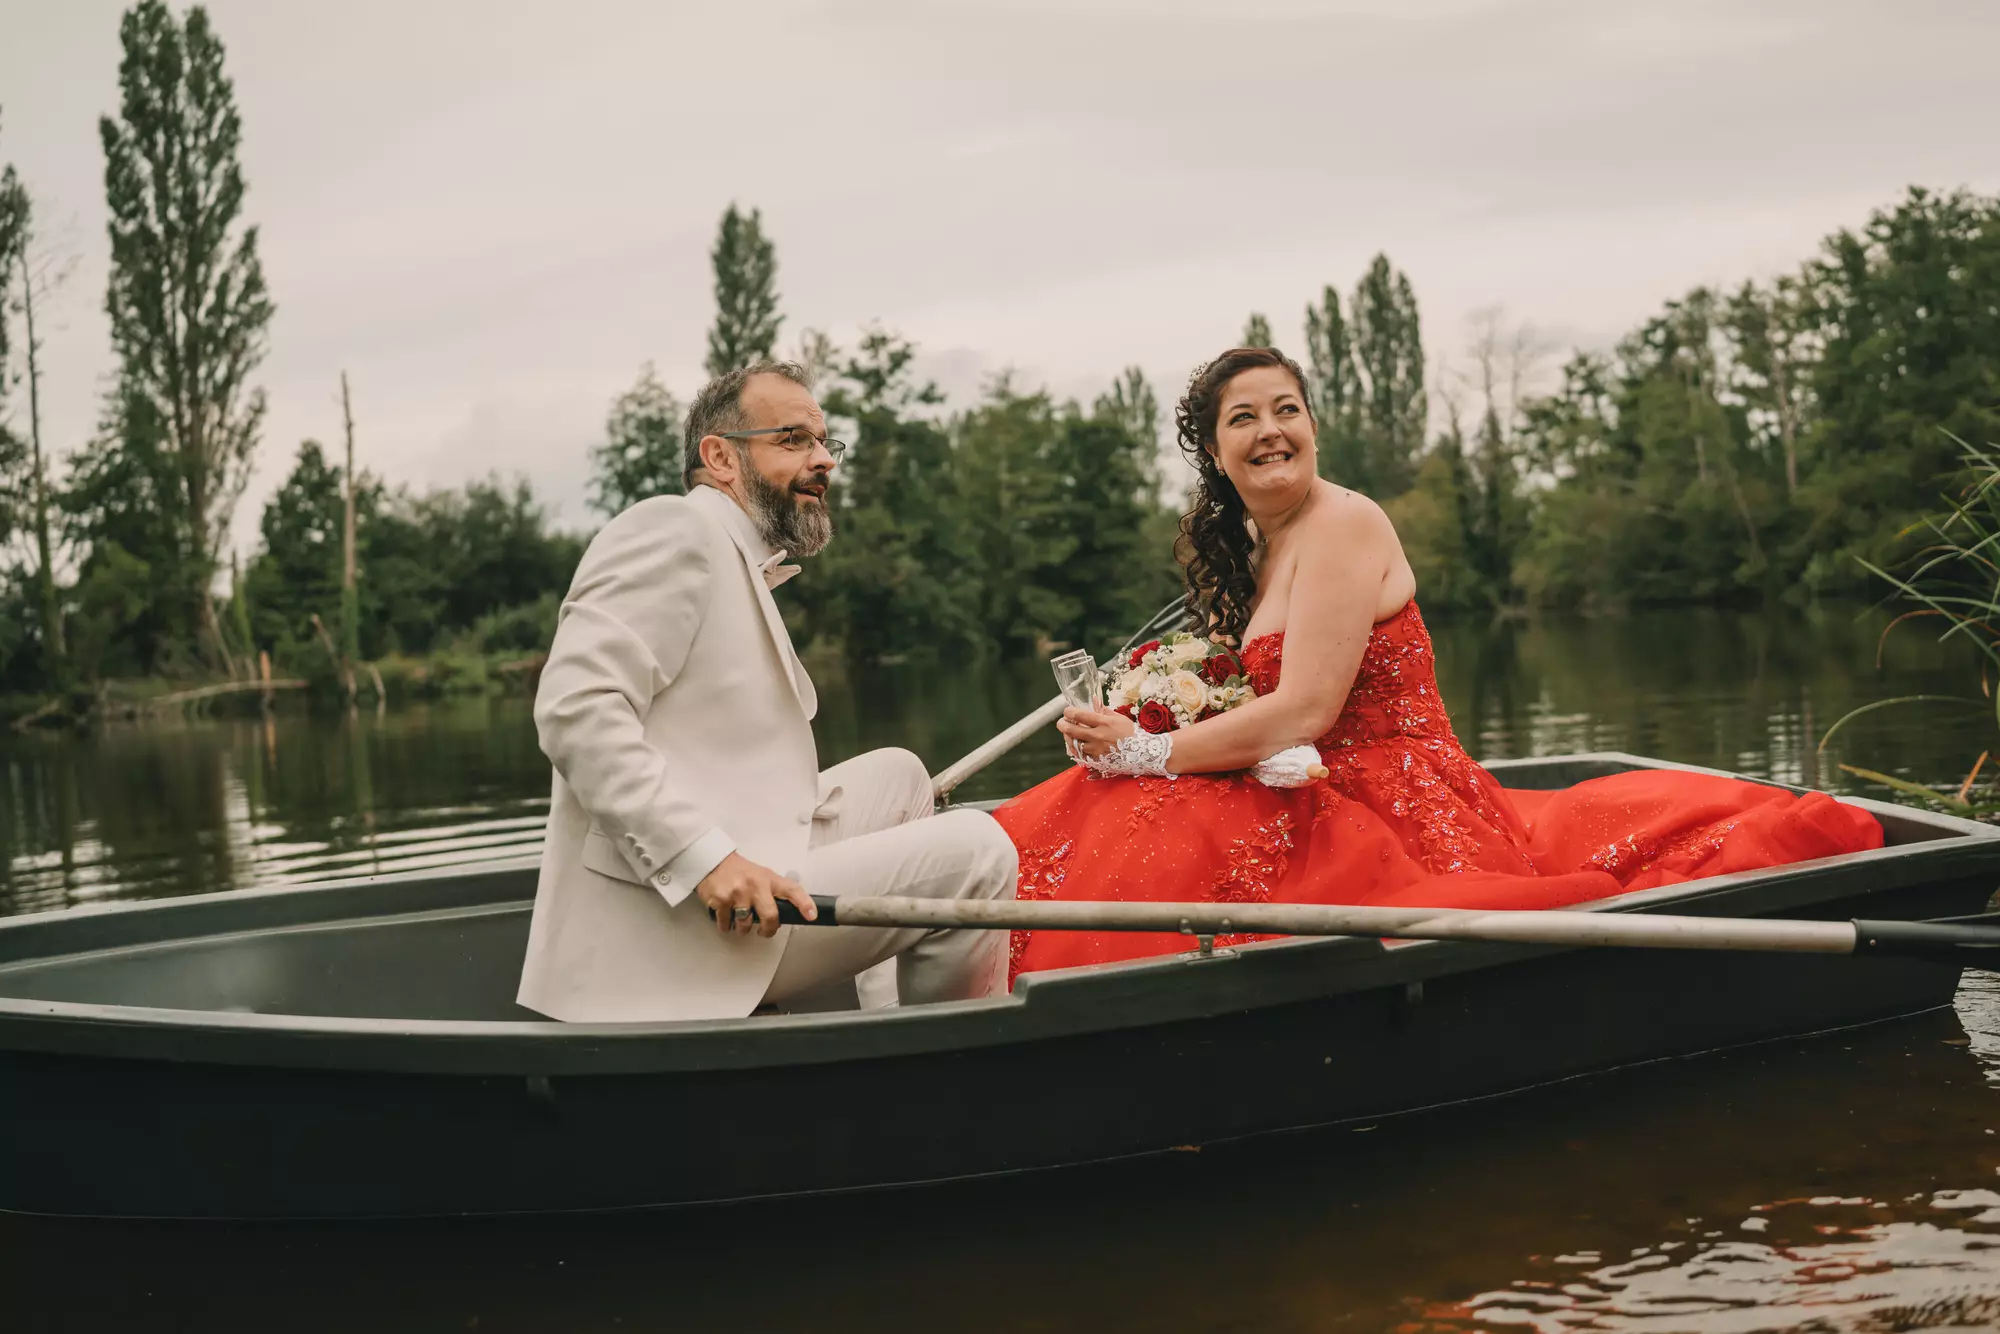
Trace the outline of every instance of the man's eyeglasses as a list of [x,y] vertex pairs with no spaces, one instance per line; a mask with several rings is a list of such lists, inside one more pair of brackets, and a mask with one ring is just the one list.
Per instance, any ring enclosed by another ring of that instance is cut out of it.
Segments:
[[733,440],[765,436],[777,436],[781,438],[773,442],[794,452],[809,453],[816,447],[822,445],[836,463],[842,458],[848,446],[843,442],[829,438],[822,440],[804,426],[788,426],[735,432],[718,433],[721,438]]

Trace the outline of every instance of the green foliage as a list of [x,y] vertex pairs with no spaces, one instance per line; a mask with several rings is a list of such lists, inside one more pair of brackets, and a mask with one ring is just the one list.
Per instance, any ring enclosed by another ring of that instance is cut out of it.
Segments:
[[954,521],[965,499],[950,436],[938,423],[907,414],[936,405],[942,397],[934,385],[911,376],[915,347],[889,331],[872,326],[845,360],[828,348],[839,378],[821,393],[828,412],[851,420],[852,449],[835,476],[836,539],[796,584],[810,584],[812,591],[797,613],[806,637],[823,654],[841,652],[863,661],[976,650],[983,640],[972,611],[976,551]]
[[[82,552],[73,602],[102,572],[121,588],[131,580],[131,563],[144,570],[150,593],[116,632],[120,644],[95,655],[98,660],[118,662],[119,673],[169,673],[197,659],[196,640],[202,584],[191,572],[175,514],[177,495],[157,408],[149,398],[113,389],[101,431],[69,460],[69,476],[58,498],[70,542]],[[78,669],[91,676],[90,657],[77,648]]]
[[717,313],[708,337],[707,372],[713,377],[772,356],[782,318],[777,312],[775,248],[762,231],[760,211],[752,209],[746,216],[731,203],[722,219],[711,255]]
[[874,413],[902,414],[918,407],[938,406],[944,398],[934,382],[916,383],[910,370],[916,351],[912,343],[876,324],[867,327],[854,353],[842,360],[839,351],[823,339],[813,346],[812,355],[827,368],[834,370],[839,378],[823,393],[823,406],[827,412],[858,418]]
[[1248,318],[1238,346],[1249,348],[1270,348],[1274,346],[1274,341],[1269,323],[1266,317],[1261,313],[1253,312]]
[[1700,288],[1671,303],[1605,357],[1578,357],[1566,368],[1561,389],[1525,407],[1522,464],[1543,483],[1531,493],[1532,531],[1514,568],[1515,582],[1531,600],[1562,604],[1735,600],[1857,592],[1865,586],[1864,563],[1893,560],[1929,508],[1939,480],[1957,470],[1951,439],[2000,438],[2000,200],[1913,190],[1895,208],[1877,212],[1860,232],[1838,231],[1800,272],[1723,296]]
[[[11,164],[0,172],[0,577],[25,579],[32,591],[31,623],[35,629],[20,648],[0,651],[0,677],[23,670],[58,683],[67,681],[69,670],[55,570],[55,540],[46,452],[41,439],[40,394],[42,335],[37,328],[37,307],[64,278],[67,268],[53,271],[37,258],[31,197]],[[25,422],[11,410],[23,404],[8,401],[25,384]],[[19,318],[19,356],[15,355],[15,320]]]
[[1345,485],[1360,487],[1368,472],[1361,424],[1361,385],[1352,347],[1351,330],[1343,315],[1338,291],[1330,285],[1325,286],[1319,306],[1308,305],[1306,315],[1308,388],[1317,426],[1316,442],[1320,475]]
[[531,602],[488,613],[478,618],[471,627],[469,640],[481,652],[529,654],[545,652],[553,641],[562,600],[559,592],[552,590]]
[[1325,286],[1319,304],[1306,307],[1307,391],[1315,412],[1320,475],[1386,502],[1412,487],[1425,446],[1428,412],[1420,312],[1409,277],[1394,269],[1385,255],[1377,255],[1362,278],[1345,313],[1334,287]]
[[[1884,632],[1885,638],[1907,623],[1935,631],[1936,642],[1960,654],[1969,669],[1976,667],[1979,693],[1960,697],[1917,695],[1876,701],[1850,711],[1834,723],[1820,741],[1821,749],[1851,719],[1874,710],[1917,703],[1949,703],[1985,716],[1992,726],[1980,729],[1992,738],[1979,763],[2000,746],[2000,693],[1992,688],[2000,669],[2000,553],[2000,448],[1961,444],[1961,480],[1943,511],[1926,515],[1919,524],[1924,544],[1896,572],[1866,563],[1869,572],[1891,587],[1895,599],[1907,608]],[[2000,797],[1990,783],[1975,801],[1967,801],[1980,766],[1976,766],[1953,798],[1872,770],[1843,765],[1854,774],[1907,794],[1923,797],[1965,814],[2000,816]]]
[[1081,618],[1085,608],[1067,591],[1074,586],[1063,570],[1078,549],[1078,536],[1067,527],[1066,481],[1058,459],[1058,407],[1045,393],[1023,394],[1004,375],[992,384],[985,399],[961,418],[956,431],[957,468],[965,503],[957,519],[978,554],[980,575],[973,618],[1003,653],[1030,653]]
[[220,651],[220,634],[207,590],[237,500],[246,482],[264,412],[264,397],[247,382],[264,355],[266,330],[273,311],[258,258],[256,228],[241,225],[244,183],[238,160],[241,126],[219,39],[199,5],[179,21],[161,0],[141,0],[121,20],[120,114],[101,119],[111,263],[105,303],[119,369],[109,419],[96,448],[125,457],[94,462],[96,473],[120,472],[140,484],[159,513],[142,545],[114,532],[116,513],[72,506],[80,534],[92,544],[118,542],[171,588],[168,633],[183,643],[201,638]]
[[1419,593],[1426,605],[1437,608],[1478,606],[1489,595],[1469,557],[1470,517],[1467,509],[1473,498],[1473,484],[1464,456],[1462,441],[1455,430],[1440,440],[1420,465],[1411,490],[1382,503],[1397,532],[1416,577]]
[[651,496],[683,493],[681,404],[660,380],[652,363],[645,363],[635,384],[615,400],[606,420],[604,441],[589,451],[593,472],[590,503],[599,513],[611,516]]
[[[509,488],[491,480],[420,497],[389,491],[365,472],[356,483],[358,579],[353,610],[361,659],[403,653],[426,654],[463,639],[476,651],[523,653],[545,648],[552,634],[556,600],[572,574],[583,545],[576,537],[548,531],[543,513],[524,482]],[[294,470],[267,504],[262,523],[263,547],[245,574],[244,588],[252,639],[284,663],[308,662],[321,652],[311,622],[315,614],[331,630],[342,611],[341,569],[342,481],[315,442],[302,444]]]
[[1149,494],[1157,494],[1163,484],[1161,435],[1163,416],[1158,397],[1140,367],[1134,365],[1126,368],[1108,391],[1094,401],[1092,415],[1099,420],[1110,423],[1141,446],[1138,465]]
[[841,380],[824,395],[830,410],[854,420],[854,446],[836,478],[836,541],[778,594],[817,656],[838,654],[858,662],[1041,651],[1052,643],[1099,643],[1121,637],[1171,595],[1179,583],[1171,552],[1174,517],[1157,500],[1157,399],[1141,373],[1129,369],[1088,414],[1039,393],[1024,393],[1003,375],[976,406],[942,423],[912,414],[937,405],[936,388],[910,378],[914,349],[897,336],[876,328],[841,367]]
[[227,626],[232,652],[242,654],[254,660],[257,650],[256,640],[251,628],[248,600],[239,562],[232,555],[231,593]]
[[1808,328],[1822,350],[1809,370],[1814,411],[1801,440],[1800,522],[1788,536],[1787,559],[1815,589],[1855,588],[1858,558],[1881,559],[1895,535],[1920,520],[1939,481],[1957,468],[1953,440],[2000,440],[2000,201],[1959,193],[1942,196],[1914,188],[1897,209],[1875,214],[1859,232],[1838,231],[1806,272]]
[[[0,449],[5,447],[7,426],[6,415],[9,393],[17,376],[10,362],[12,321],[12,285],[27,243],[30,217],[30,199],[13,165],[0,169]],[[4,516],[0,516],[0,537],[5,535]]]
[[74,658],[86,677],[129,676],[178,665],[170,659],[138,657],[147,640],[131,631],[153,619],[160,591],[155,574],[144,560],[125,551],[117,542],[100,542],[92,551],[92,560],[74,590],[70,637]]
[[[341,552],[344,504],[342,480],[316,441],[302,443],[293,472],[267,503],[260,523],[264,549],[251,563],[245,582],[245,599],[255,612],[247,612],[254,643],[290,650],[315,639],[311,622],[315,614],[330,627],[340,610]],[[380,490],[372,481],[357,487],[357,532],[366,532],[379,504]]]
[[1180,582],[1169,542],[1159,546],[1157,526],[1147,522],[1160,510],[1152,468],[1155,444],[1123,422],[1103,417],[1084,418],[1065,412],[1057,428],[1051,462],[1064,481],[1059,527],[1076,545],[1047,585],[1077,607],[1073,618],[1052,628],[1051,638],[1094,648],[1120,640],[1174,594]]
[[1349,338],[1361,391],[1358,403],[1359,458],[1357,478],[1342,480],[1379,499],[1396,496],[1409,487],[1426,441],[1428,402],[1425,391],[1425,361],[1417,301],[1408,276],[1394,269],[1385,255],[1377,255],[1357,287],[1350,307],[1352,326]]

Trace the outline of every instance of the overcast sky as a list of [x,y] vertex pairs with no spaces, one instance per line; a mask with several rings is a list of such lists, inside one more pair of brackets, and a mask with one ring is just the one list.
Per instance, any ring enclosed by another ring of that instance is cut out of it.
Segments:
[[[1978,0],[1263,0],[1254,6],[1153,0],[692,4],[651,0],[215,0],[245,128],[244,166],[276,314],[261,378],[271,403],[258,469],[235,526],[244,545],[302,438],[338,439],[338,374],[352,376],[362,464],[422,488],[492,472],[527,475],[564,525],[585,525],[586,458],[609,402],[650,359],[683,400],[698,386],[712,308],[707,250],[726,204],[760,207],[778,250],[784,348],[807,326],[844,340],[875,319],[920,343],[928,369],[962,405],[1002,366],[1063,395],[1094,396],[1125,364],[1140,363],[1170,399],[1194,364],[1235,341],[1250,310],[1268,312],[1281,347],[1302,354],[1302,307],[1329,281],[1346,293],[1374,252],[1385,251],[1415,282],[1433,355],[1461,348],[1469,313],[1496,303],[1566,347],[1606,344],[1691,285],[1775,274],[1913,183],[2000,189],[2000,3]],[[49,224],[69,220],[79,260],[46,352],[45,430],[64,449],[90,432],[110,363],[101,302],[106,260],[97,118],[117,105],[119,0],[0,0],[0,160],[17,164]]]

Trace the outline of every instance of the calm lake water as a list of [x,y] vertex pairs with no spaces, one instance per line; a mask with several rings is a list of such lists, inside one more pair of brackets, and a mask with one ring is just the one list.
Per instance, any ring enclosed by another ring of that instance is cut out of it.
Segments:
[[[1954,1011],[1854,1032],[1648,1067],[1377,1127],[1281,1137],[1116,1167],[877,1196],[616,1219],[338,1227],[174,1227],[0,1219],[0,1329],[605,1331],[690,1329],[1355,1330],[1885,1331],[2000,1328],[2000,981],[1971,974]],[[549,789],[525,700],[493,700],[374,715],[113,726],[90,738],[0,735],[0,914],[533,854]],[[1615,748],[1848,791],[1868,791],[1840,762],[1954,788],[1993,734],[1991,715],[1926,704],[1864,715],[1818,755],[1814,743],[1849,708],[1895,693],[1967,694],[1977,677],[1905,631],[1876,666],[1877,618],[1839,609],[1808,615],[1685,611],[1586,621],[1435,625],[1444,695],[1469,749],[1486,758]],[[823,762],[881,744],[909,745],[938,768],[1053,692],[1044,663],[953,672],[896,667],[845,680],[819,673]],[[976,781],[966,796],[1003,795],[1055,771],[1062,758],[1051,733]]]

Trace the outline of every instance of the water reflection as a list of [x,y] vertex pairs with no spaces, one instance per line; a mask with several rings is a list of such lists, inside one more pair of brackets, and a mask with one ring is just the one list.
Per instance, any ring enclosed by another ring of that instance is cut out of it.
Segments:
[[547,802],[548,775],[524,705],[517,701],[479,701],[450,708],[423,708],[378,717],[303,716],[109,726],[89,738],[15,737],[1,754],[0,911],[34,912],[116,899],[157,897],[318,880],[532,854],[539,846]]
[[[347,717],[302,716],[110,726],[88,739],[0,733],[0,914],[532,855],[546,810],[549,778],[525,699],[502,698]],[[1968,679],[1914,634],[1896,639],[1881,672],[1873,666],[1880,619],[1845,610],[1762,614],[1693,609],[1596,620],[1442,621],[1434,625],[1443,694],[1469,750],[1484,759],[1617,748],[1841,790],[1857,785],[1812,749],[1830,722],[1856,705],[1893,693],[1958,693]],[[877,745],[906,745],[939,769],[1052,694],[1046,663],[818,670],[820,756],[828,764]],[[1841,736],[1832,755],[1920,781],[1953,787],[1978,753],[1962,713],[1927,707],[1869,714]],[[1008,795],[1056,771],[1065,761],[1052,730],[1022,746],[961,790],[966,799]]]
[[[1522,1256],[1520,1278],[1456,1302],[1422,1303],[1406,1334],[1475,1330],[1590,1331],[1685,1331],[1689,1334],[1736,1334],[1778,1330],[1811,1333],[2000,1329],[2000,1148],[1995,1142],[2000,1106],[1969,1092],[1970,1080],[1939,1048],[1969,1048],[1986,1085],[2000,1084],[2000,978],[1970,972],[1955,1003],[1962,1037],[1897,1025],[1827,1044],[1843,1053],[1867,1052],[1852,1063],[1856,1092],[1843,1100],[1852,1143],[1811,1146],[1809,1182],[1822,1192],[1752,1203],[1736,1218],[1716,1212],[1666,1220],[1653,1239],[1628,1246],[1629,1234],[1564,1253]],[[1792,1156],[1777,1136],[1798,1134],[1799,1123],[1766,1126],[1765,1153]],[[1900,1071],[1885,1070],[1879,1058],[1900,1035],[1907,1044]],[[1805,1122],[1806,1135],[1828,1128],[1823,1113]],[[1879,1115],[1900,1090],[1901,1106],[1887,1118]],[[1870,1087],[1886,1074],[1898,1088]]]

